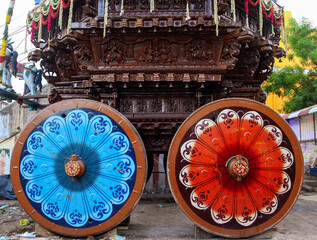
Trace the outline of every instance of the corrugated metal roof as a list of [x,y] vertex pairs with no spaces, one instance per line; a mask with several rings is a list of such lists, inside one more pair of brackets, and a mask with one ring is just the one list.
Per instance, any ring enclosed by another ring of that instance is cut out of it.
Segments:
[[313,105],[313,106],[302,109],[288,114],[281,114],[281,116],[285,119],[290,119],[295,118],[306,115],[311,114],[315,112],[317,112],[317,105]]

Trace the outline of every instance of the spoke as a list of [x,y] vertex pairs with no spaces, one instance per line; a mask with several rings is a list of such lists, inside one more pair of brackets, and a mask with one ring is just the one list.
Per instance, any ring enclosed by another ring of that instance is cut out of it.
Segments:
[[101,115],[97,115],[90,119],[89,124],[88,128],[87,126],[87,131],[84,142],[87,144],[89,150],[83,149],[82,156],[85,159],[94,152],[98,151],[98,148],[106,141],[113,129],[113,126],[111,121],[107,116]]
[[250,147],[254,141],[258,136],[263,127],[263,120],[259,113],[258,113],[254,111],[250,111],[246,113],[245,113],[241,119],[240,136],[240,154],[242,155],[246,155],[249,150]]
[[279,148],[274,149],[270,152],[265,153],[259,156],[253,157],[255,158],[250,159],[250,165],[252,168],[256,168],[272,170],[285,170],[289,168],[293,165],[294,161],[294,157],[290,150],[286,148],[282,147],[277,147]]
[[238,223],[243,226],[250,226],[256,219],[258,215],[257,209],[250,196],[243,182],[236,183],[235,200],[235,218]]
[[219,168],[210,164],[208,165],[201,165],[192,164],[185,166],[181,171],[179,177],[180,182],[185,186],[188,187],[195,187],[204,184],[205,182],[209,182],[213,180],[218,179],[222,177],[222,175],[226,173],[226,169],[225,167]]
[[[99,146],[96,152],[97,152],[98,156],[100,156],[99,162],[109,160],[118,156],[125,154],[128,150],[130,146],[130,142],[128,138],[126,136],[119,132],[115,132],[110,134],[110,135],[104,143]],[[92,154],[86,158],[86,161],[91,161],[91,159],[94,155]],[[95,161],[97,159],[92,159],[93,160]]]
[[203,119],[197,123],[195,127],[195,131],[197,138],[207,146],[212,152],[217,154],[218,155],[223,159],[227,159],[226,153],[228,153],[228,151],[225,144],[223,139],[215,122],[209,119]]
[[222,191],[224,186],[226,186],[232,179],[229,178],[229,176],[224,176],[223,179],[212,179],[194,189],[191,194],[190,199],[192,206],[193,206],[198,209],[203,210],[209,208],[214,202],[220,194]]
[[217,198],[211,207],[211,215],[213,220],[218,224],[224,224],[229,222],[234,216],[234,212],[235,194],[235,181],[229,181],[228,183],[223,189],[217,197]]

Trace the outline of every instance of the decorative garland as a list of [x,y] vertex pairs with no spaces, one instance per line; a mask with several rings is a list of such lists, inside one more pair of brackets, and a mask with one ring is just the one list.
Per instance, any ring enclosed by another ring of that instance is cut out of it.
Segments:
[[[33,28],[27,32],[31,33],[31,39],[34,40],[34,32],[38,29],[38,42],[42,36],[42,28],[47,25],[47,29],[50,35],[52,20],[58,18],[58,25],[62,30],[63,24],[63,17],[64,9],[69,9],[68,21],[67,26],[67,33],[69,33],[71,26],[73,14],[74,0],[49,0],[45,6],[44,0],[39,8],[39,12],[34,11],[28,15],[27,22],[28,28]],[[249,28],[249,4],[255,7],[258,6],[259,8],[259,31],[262,36],[263,32],[263,13],[266,18],[270,19],[272,30],[272,34],[274,34],[274,25],[281,25],[281,30],[283,35],[285,33],[285,29],[283,13],[281,10],[277,11],[274,10],[274,4],[272,0],[244,0],[246,19],[246,27]],[[216,34],[218,37],[219,31],[218,6],[218,0],[214,0],[214,22],[216,26]],[[108,14],[109,0],[104,0],[105,4],[104,23],[104,27],[103,36],[106,37],[106,30],[108,19]],[[236,22],[236,10],[235,0],[231,0],[231,12],[234,22]],[[186,21],[190,20],[190,0],[186,0]],[[150,12],[153,13],[155,5],[155,0],[150,0]],[[121,1],[120,17],[124,14],[124,0]],[[9,13],[6,19],[6,23],[12,21]],[[12,3],[16,0],[11,0]]]
[[62,29],[63,17],[63,5],[64,4],[60,3],[59,12],[60,12],[59,16],[58,25],[60,28],[61,29]]
[[42,36],[43,26],[46,26],[50,36],[51,27],[52,23],[52,19],[56,19],[58,16],[58,25],[62,30],[63,22],[63,10],[69,8],[69,12],[67,28],[67,33],[69,33],[71,26],[72,21],[73,13],[74,0],[50,0],[46,6],[44,2],[40,6],[40,11],[35,13],[35,11],[28,15],[27,20],[27,28],[31,28],[31,31],[26,30],[31,34],[31,42],[34,38],[34,32],[38,29],[38,34],[37,38],[39,42]]
[[150,3],[150,12],[152,13],[155,7],[155,3],[154,0],[151,0]]
[[231,0],[231,12],[233,16],[233,21],[236,22],[236,18],[235,5],[235,0]]
[[103,36],[105,39],[106,34],[106,30],[108,18],[108,0],[105,0],[105,4],[104,17],[104,27]]
[[216,36],[220,35],[219,34],[219,26],[218,11],[218,0],[214,0],[214,21],[216,25]]
[[5,21],[5,27],[1,44],[0,57],[0,83],[2,83],[2,77],[5,61],[5,56],[8,43],[8,28],[11,21],[14,7],[15,3],[15,0],[10,0],[9,7],[7,11],[7,13]]
[[249,5],[248,7],[249,0],[244,0],[245,7],[246,17],[246,27],[249,28],[249,17],[248,19],[249,13]]
[[262,5],[262,0],[259,0],[259,28],[260,34],[262,37],[263,33],[263,20]]
[[121,0],[121,7],[120,12],[120,16],[123,16],[124,12],[124,0]]
[[67,34],[70,32],[72,20],[73,14],[73,10],[74,0],[71,0],[70,8],[69,13],[68,23],[67,30]]
[[48,22],[47,29],[50,33],[51,30],[52,19],[53,15],[52,17],[53,13],[53,10],[51,6],[50,5],[48,17],[47,23]]
[[[254,3],[254,0],[244,0],[246,16],[246,27],[249,28],[249,4],[250,4],[255,7],[259,4],[259,31],[261,36],[263,33],[263,12],[265,16],[265,17],[269,19],[270,19],[272,31],[272,35],[275,35],[274,28],[274,22],[276,25],[280,25],[283,23],[283,19],[284,19],[283,15],[283,11],[279,10],[280,11],[275,11],[274,8],[274,4],[272,0],[268,0],[267,2],[264,0],[256,0]],[[285,35],[285,27],[281,26],[281,31],[282,35]],[[231,8],[233,4],[231,2]]]
[[42,25],[43,27],[42,19],[42,15],[41,15],[39,24],[38,39],[38,43],[39,43],[42,37]]
[[186,17],[185,21],[189,21],[190,20],[189,7],[189,0],[187,0],[186,5]]
[[285,28],[285,20],[283,16],[281,18],[281,39],[284,44],[285,44],[285,49],[287,53],[287,36]]

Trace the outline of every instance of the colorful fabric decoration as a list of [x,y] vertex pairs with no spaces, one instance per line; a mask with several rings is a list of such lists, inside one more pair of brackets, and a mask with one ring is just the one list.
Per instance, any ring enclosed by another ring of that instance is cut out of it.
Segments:
[[5,22],[5,27],[2,40],[1,42],[0,59],[0,83],[2,83],[2,77],[5,61],[5,56],[8,43],[8,28],[11,21],[14,7],[15,3],[15,0],[10,0],[9,6],[8,8],[6,17]]

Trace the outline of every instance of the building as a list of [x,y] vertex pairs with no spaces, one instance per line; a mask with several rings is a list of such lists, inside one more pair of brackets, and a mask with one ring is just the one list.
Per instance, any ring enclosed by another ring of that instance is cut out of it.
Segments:
[[295,134],[300,142],[304,156],[305,163],[311,166],[315,166],[317,162],[316,163],[317,153],[317,105],[316,105],[288,114],[282,114],[283,118],[289,123]]

